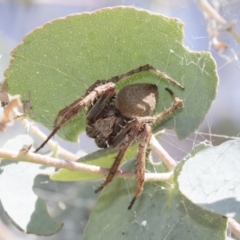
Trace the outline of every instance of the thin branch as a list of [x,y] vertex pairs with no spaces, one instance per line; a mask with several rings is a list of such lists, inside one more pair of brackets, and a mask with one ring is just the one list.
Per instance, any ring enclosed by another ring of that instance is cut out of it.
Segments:
[[234,31],[232,27],[228,28],[227,30],[233,37],[239,44],[240,42],[240,35],[239,35]]
[[228,227],[231,231],[236,237],[240,238],[240,224],[238,222],[231,218],[229,218],[228,221]]
[[224,25],[228,22],[212,7],[207,0],[199,0],[200,3],[204,11],[205,12],[209,15],[208,16],[216,20],[219,24]]
[[[28,162],[49,166],[60,168],[63,168],[74,171],[81,171],[93,173],[97,173],[105,175],[107,174],[109,170],[101,167],[74,162],[72,162],[77,160],[77,156],[58,146],[56,142],[52,140],[48,140],[48,145],[53,149],[58,148],[58,155],[69,160],[62,160],[38,154],[35,153],[22,151],[18,152],[12,152],[4,149],[0,149],[0,158],[11,160],[19,161]],[[159,156],[170,170],[172,170],[175,168],[176,164],[175,160],[171,158],[158,142],[154,136],[153,136],[151,141],[151,145],[154,150]],[[169,172],[165,173],[145,173],[145,181],[172,181],[173,176],[173,172]],[[17,117],[16,119],[27,129],[40,138],[40,139],[45,140],[47,136],[43,133],[36,127],[29,123],[28,119],[24,117]],[[136,174],[128,172],[124,172],[118,169],[117,176],[132,179],[136,179]],[[16,110],[14,110],[15,116],[22,115]]]
[[[44,141],[47,137],[45,134],[32,124],[29,121],[26,117],[22,117],[20,115],[22,114],[15,110],[14,109],[15,116],[20,116],[16,118],[24,127],[30,131],[39,138]],[[47,144],[51,149],[55,149],[57,147],[58,152],[58,156],[62,157],[63,158],[68,159],[72,161],[76,161],[78,158],[77,156],[63,148],[59,146],[57,142],[50,139]]]
[[[107,174],[109,170],[105,168],[102,168],[98,166],[83,164],[84,163],[75,162],[67,160],[61,160],[59,159],[46,156],[31,152],[24,153],[20,152],[6,150],[4,149],[0,149],[0,159],[2,158],[8,160],[27,162],[48,166],[60,168],[64,168],[73,171],[82,171],[92,173],[96,173],[100,174],[105,175]],[[166,173],[146,173],[145,176],[145,180],[148,181],[171,181],[172,179],[173,174],[172,172],[168,172]],[[136,179],[136,175],[135,173],[127,172],[120,170],[118,170],[116,176],[123,178],[134,179]]]
[[177,165],[176,161],[170,156],[167,152],[160,144],[157,140],[154,135],[151,138],[150,142],[150,146],[153,151],[158,155],[161,160],[162,160],[169,170],[174,170],[174,169]]
[[14,235],[11,231],[8,226],[6,226],[0,219],[0,239],[8,239],[15,240],[19,240],[19,238]]
[[217,49],[222,49],[226,48],[226,44],[218,41],[217,38],[218,36],[218,32],[215,25],[219,24],[220,26],[221,24],[222,29],[230,33],[235,40],[239,43],[240,43],[240,35],[237,34],[233,29],[236,23],[236,21],[232,20],[233,21],[228,21],[223,18],[211,5],[207,0],[199,0],[199,2],[207,19],[207,20],[211,19],[216,22],[209,25],[212,25],[211,29],[208,29],[209,34],[213,41],[213,43]]
[[[160,173],[145,173],[145,181],[150,182],[158,182],[156,181],[171,182],[173,179],[173,172],[171,171],[172,172]],[[136,179],[136,175],[134,174],[135,175],[135,179]]]

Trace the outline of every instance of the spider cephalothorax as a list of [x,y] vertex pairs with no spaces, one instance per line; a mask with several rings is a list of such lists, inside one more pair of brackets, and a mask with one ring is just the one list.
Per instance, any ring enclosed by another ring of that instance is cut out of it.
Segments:
[[[114,91],[113,93],[108,92],[107,95],[103,95],[97,100],[100,104],[94,103],[89,109],[86,118],[86,122],[87,126],[86,131],[87,135],[92,138],[95,138],[96,145],[101,148],[112,147],[116,147],[120,146],[124,138],[122,139],[118,136],[122,130],[127,135],[129,130],[129,123],[135,118],[140,117],[151,116],[154,109],[156,105],[158,97],[158,90],[156,85],[152,84],[142,84],[138,83],[129,85],[121,89],[116,96]],[[141,131],[141,127],[139,128],[139,135]]]
[[184,89],[179,83],[151,66],[147,64],[124,74],[114,77],[108,80],[98,81],[88,88],[84,96],[83,96],[59,112],[55,120],[55,127],[48,137],[36,151],[43,147],[47,142],[61,127],[65,123],[85,107],[88,107],[86,118],[86,132],[89,137],[94,138],[97,146],[101,148],[112,147],[117,148],[119,151],[112,166],[111,167],[105,181],[95,192],[102,190],[113,178],[117,171],[126,151],[133,141],[139,140],[139,147],[136,159],[136,172],[138,183],[137,189],[128,209],[130,209],[141,192],[143,188],[145,169],[145,155],[152,133],[151,128],[151,124],[164,119],[172,114],[178,109],[183,107],[183,101],[177,98],[170,89],[166,88],[174,100],[173,105],[156,115],[152,116],[158,100],[158,90],[157,85],[145,83],[138,83],[129,85],[123,88],[116,94],[116,87],[114,83],[134,74],[144,71],[151,71],[155,74],[172,83],[182,89]]

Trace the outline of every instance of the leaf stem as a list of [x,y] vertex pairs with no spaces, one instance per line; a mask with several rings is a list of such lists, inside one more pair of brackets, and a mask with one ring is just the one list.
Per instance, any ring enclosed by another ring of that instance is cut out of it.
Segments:
[[174,170],[174,169],[177,165],[176,161],[171,157],[168,153],[160,144],[157,140],[155,136],[153,134],[150,141],[150,146],[153,151],[158,155],[161,160],[162,160],[169,170]]
[[[64,168],[73,171],[81,171],[100,174],[105,175],[107,174],[109,170],[105,168],[102,168],[98,166],[90,165],[82,163],[70,161],[68,160],[62,160],[55,158],[50,157],[31,152],[24,153],[20,152],[6,150],[4,149],[0,149],[0,158],[8,160],[27,162],[48,166],[60,168]],[[171,181],[173,174],[172,172],[168,172],[166,173],[146,173],[145,176],[145,181]],[[116,175],[121,178],[136,179],[136,175],[135,173],[127,172],[120,170],[118,170]]]

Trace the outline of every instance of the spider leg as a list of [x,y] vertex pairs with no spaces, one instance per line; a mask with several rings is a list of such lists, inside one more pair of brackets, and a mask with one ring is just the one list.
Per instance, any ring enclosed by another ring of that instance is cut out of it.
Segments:
[[104,83],[102,84],[100,80],[98,80],[87,89],[85,94],[76,100],[71,104],[59,111],[59,112],[54,121],[54,127],[58,125],[58,121],[59,123],[63,117],[64,119],[64,117],[69,111],[70,110],[74,107],[79,104],[81,100],[82,100],[98,87],[101,85],[105,84]]
[[[89,92],[79,99],[75,101],[70,105],[61,110],[56,119],[59,120],[59,117],[62,117],[60,122],[57,123],[57,124],[47,138],[34,152],[38,152],[41,148],[45,146],[45,145],[50,139],[67,121],[73,117],[78,113],[84,108],[88,106],[100,96],[104,94],[104,93],[108,91],[113,92],[115,91],[115,84],[110,82],[105,84],[97,86],[90,92]],[[57,122],[56,120],[54,121]]]
[[185,88],[182,85],[175,80],[170,77],[164,73],[163,73],[157,69],[152,66],[148,64],[144,65],[132,70],[121,75],[115,76],[105,81],[108,82],[113,82],[115,83],[125,78],[141,72],[148,71],[150,71],[159,76],[165,80],[169,82],[170,82],[178,87],[183,90]]
[[95,192],[96,193],[100,192],[103,188],[107,186],[107,184],[111,182],[115,175],[117,171],[122,159],[123,159],[125,153],[130,144],[126,144],[125,146],[121,147],[117,155],[113,164],[109,170],[108,174],[105,180],[101,185],[101,186],[96,189]]
[[163,111],[163,112],[152,117],[150,116],[136,118],[139,123],[139,124],[144,126],[144,129],[142,135],[141,133],[141,138],[139,146],[139,148],[136,160],[136,172],[138,181],[138,185],[134,196],[128,208],[129,209],[131,209],[135,201],[141,193],[142,191],[145,179],[144,180],[145,172],[145,158],[147,147],[150,141],[151,135],[151,129],[150,125],[147,124],[149,123],[153,123],[162,119],[164,119],[172,114],[178,109],[183,107],[183,101],[175,96],[171,89],[166,88],[166,89],[172,97],[174,101],[174,102],[171,107]]
[[146,124],[145,123],[144,128],[143,133],[142,133],[137,156],[136,161],[136,172],[138,183],[137,188],[134,195],[133,199],[131,201],[129,207],[128,205],[128,209],[129,211],[132,207],[136,199],[138,198],[142,191],[145,180],[145,158],[148,145],[152,134],[150,125]]
[[165,88],[166,92],[167,90],[173,99],[174,101],[174,102],[171,107],[165,110],[161,113],[154,116],[155,120],[153,121],[155,122],[167,117],[168,116],[172,114],[177,110],[181,108],[183,108],[184,105],[182,100],[175,96],[175,95],[169,88]]
[[126,132],[130,131],[130,132],[126,134],[124,139],[119,148],[119,151],[112,166],[111,166],[105,180],[101,186],[95,190],[95,193],[97,193],[107,186],[107,184],[111,182],[114,177],[123,158],[127,150],[138,134],[139,130],[139,125],[135,123],[137,123],[137,121],[132,121],[129,125],[129,126],[124,129]]
[[98,116],[106,106],[108,102],[112,99],[115,94],[114,89],[109,89],[111,90],[106,91],[102,94],[94,105],[88,112],[86,118],[86,124],[91,124],[96,121],[96,119]]

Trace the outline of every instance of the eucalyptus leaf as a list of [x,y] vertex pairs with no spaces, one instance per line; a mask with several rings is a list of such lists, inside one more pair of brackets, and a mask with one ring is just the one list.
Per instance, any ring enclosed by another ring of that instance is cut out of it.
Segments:
[[[1,165],[0,184],[1,202],[8,217],[15,226],[21,231],[38,235],[48,236],[56,233],[61,230],[63,224],[57,221],[49,215],[44,201],[38,198],[38,197],[33,190],[34,179],[39,174],[48,174],[54,170],[51,168],[43,169],[41,165],[23,162],[3,160]],[[20,135],[15,138],[10,140],[5,144],[4,149],[16,151],[20,150],[24,144],[31,144],[32,140],[28,135]]]
[[207,210],[221,214],[228,217],[233,217],[240,220],[240,213],[239,209],[240,199],[239,175],[240,163],[239,161],[240,157],[240,140],[231,140],[224,143],[217,147],[209,146],[185,162],[180,175],[178,179],[180,191],[191,201],[195,204]]
[[[129,7],[106,8],[92,13],[86,13],[73,15],[52,21],[37,29],[25,37],[23,41],[12,53],[13,58],[9,67],[5,72],[6,84],[11,94],[20,94],[24,100],[30,94],[30,102],[34,113],[30,117],[52,130],[55,117],[58,112],[84,94],[87,88],[99,79],[108,79],[114,76],[119,75],[145,64],[150,64],[179,82],[185,87],[184,91],[179,89],[174,85],[150,72],[139,73],[122,81],[117,84],[117,90],[131,83],[137,82],[152,83],[157,85],[159,92],[159,99],[155,113],[159,113],[172,104],[172,99],[164,87],[171,88],[177,96],[184,100],[184,109],[168,120],[154,125],[155,130],[166,128],[174,128],[181,140],[196,129],[202,121],[215,97],[218,80],[216,73],[215,63],[210,54],[206,52],[191,52],[183,46],[183,25],[179,20],[170,18]],[[70,141],[76,141],[78,136],[85,128],[84,120],[86,111],[83,112],[63,126],[59,133],[62,137]]]
[[[136,201],[131,210],[126,209],[136,189],[136,182],[130,180],[117,178],[107,188],[102,191],[91,213],[90,218],[84,233],[84,240],[96,239],[100,240],[117,239],[137,239],[168,240],[172,239],[185,240],[207,240],[211,239],[218,240],[225,240],[227,220],[220,215],[206,211],[187,200],[179,191],[176,186],[169,183],[161,183],[157,182],[151,183],[145,183],[144,189],[142,194]],[[132,161],[130,171],[134,167]],[[130,166],[129,161],[127,164]]]

